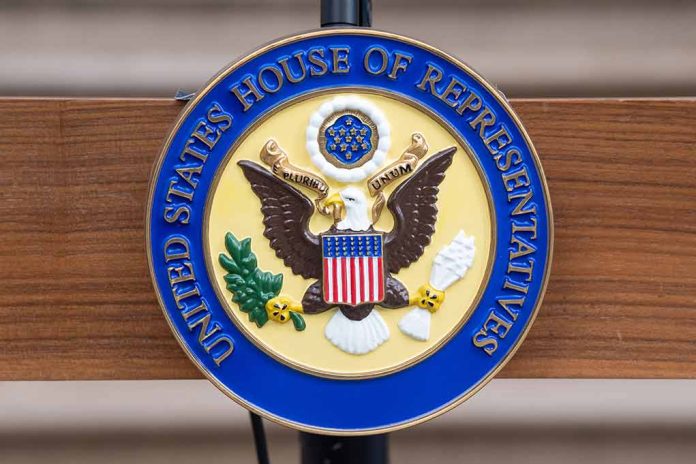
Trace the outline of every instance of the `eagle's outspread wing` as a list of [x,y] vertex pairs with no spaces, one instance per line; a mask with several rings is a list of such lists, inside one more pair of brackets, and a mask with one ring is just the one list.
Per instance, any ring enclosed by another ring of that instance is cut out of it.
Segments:
[[456,147],[451,147],[435,154],[426,160],[414,174],[398,186],[390,197],[387,204],[394,217],[394,228],[387,236],[385,240],[385,249],[387,258],[386,265],[389,272],[394,273],[418,260],[424,253],[425,247],[429,245],[434,232],[438,209],[436,204],[439,187],[445,176],[445,172],[452,162]]
[[309,220],[314,210],[314,206],[311,200],[294,187],[277,178],[262,166],[250,161],[241,161],[238,163],[249,182],[253,191],[261,201],[261,210],[264,216],[263,222],[265,227],[263,235],[268,239],[277,256],[295,273],[305,278],[322,278],[322,260],[320,242],[319,238],[308,229]]

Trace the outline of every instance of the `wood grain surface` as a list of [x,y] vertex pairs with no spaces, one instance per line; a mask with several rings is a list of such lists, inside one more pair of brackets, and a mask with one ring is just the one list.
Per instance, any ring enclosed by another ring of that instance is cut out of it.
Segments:
[[[144,220],[148,176],[163,139],[183,105],[169,100],[114,100],[0,99],[0,260],[3,278],[0,288],[0,380],[39,379],[152,379],[195,378],[200,376],[171,335],[152,291],[145,257]],[[634,378],[696,378],[696,99],[682,100],[521,100],[512,102],[531,134],[547,173],[555,216],[555,258],[545,303],[525,343],[501,375],[509,377]]]

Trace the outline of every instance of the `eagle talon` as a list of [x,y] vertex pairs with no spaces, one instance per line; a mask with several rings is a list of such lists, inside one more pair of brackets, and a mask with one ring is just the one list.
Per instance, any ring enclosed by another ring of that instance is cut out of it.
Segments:
[[421,308],[426,309],[432,313],[436,312],[440,307],[445,297],[445,292],[436,289],[430,285],[427,284],[420,287],[415,295],[410,298],[410,303],[416,305]]
[[290,298],[283,296],[278,296],[266,301],[265,308],[269,318],[270,319],[276,322],[285,323],[291,320],[290,312],[302,313],[303,311],[301,304],[293,302]]

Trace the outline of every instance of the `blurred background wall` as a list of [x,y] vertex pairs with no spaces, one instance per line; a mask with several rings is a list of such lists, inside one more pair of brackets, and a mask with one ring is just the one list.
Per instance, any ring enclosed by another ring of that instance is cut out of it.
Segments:
[[[413,36],[454,53],[500,87],[509,96],[671,96],[696,95],[696,3],[692,0],[584,0],[374,0],[374,27]],[[318,0],[0,0],[0,95],[57,95],[170,96],[179,88],[196,89],[224,65],[249,50],[276,37],[318,27]]]
[[[696,385],[693,381],[629,380],[501,380],[493,381],[479,393],[458,408],[425,424],[393,433],[391,437],[392,464],[460,464],[475,463],[498,464],[694,464],[696,455]],[[93,463],[208,464],[255,463],[252,435],[247,413],[204,380],[189,381],[67,382],[34,382],[0,383],[0,462],[12,464],[46,463],[59,464]],[[274,464],[297,464],[299,453],[297,432],[266,422],[271,458]]]
[[[696,96],[696,1],[595,0],[466,0],[374,0],[374,27],[420,38],[461,57],[511,97],[576,96]],[[318,26],[318,0],[0,0],[0,96],[90,96],[171,97],[179,89],[194,91],[225,64],[265,41]],[[430,423],[394,434],[392,450],[395,463],[588,463],[696,463],[696,384],[686,381],[498,380],[462,407]],[[219,463],[253,462],[253,450],[246,412],[204,381],[112,382],[0,383],[0,463],[185,463],[196,462]],[[269,436],[272,455],[276,463],[295,462],[298,451],[295,432],[270,425]]]

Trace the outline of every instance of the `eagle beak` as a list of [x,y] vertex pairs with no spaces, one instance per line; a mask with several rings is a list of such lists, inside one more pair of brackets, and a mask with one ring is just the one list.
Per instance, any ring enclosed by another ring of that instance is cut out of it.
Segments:
[[329,212],[332,216],[335,224],[336,224],[341,220],[345,206],[345,204],[339,193],[335,193],[329,197],[325,200],[325,204]]
[[341,197],[339,193],[334,193],[325,200],[325,204],[328,206],[338,205],[341,207],[345,207],[345,204]]

